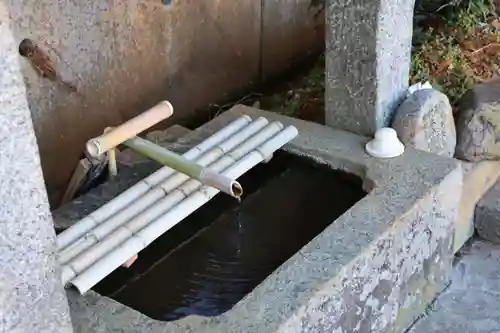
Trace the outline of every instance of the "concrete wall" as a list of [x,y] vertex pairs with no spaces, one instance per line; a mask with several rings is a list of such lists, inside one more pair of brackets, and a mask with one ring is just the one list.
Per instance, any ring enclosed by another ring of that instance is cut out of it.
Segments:
[[164,5],[162,0],[55,1],[49,0],[6,0],[11,18],[16,42],[29,37],[46,50],[65,80],[77,86],[79,93],[71,93],[62,85],[39,77],[24,57],[21,62],[41,157],[44,174],[51,203],[55,203],[66,185],[88,138],[101,132],[105,126],[117,124],[139,113],[162,99],[167,98],[174,104],[177,113],[167,124],[185,119],[207,104],[221,99],[268,76],[284,70],[295,60],[322,46],[324,21],[315,0],[246,0],[232,1],[210,0],[175,0],[169,5]]

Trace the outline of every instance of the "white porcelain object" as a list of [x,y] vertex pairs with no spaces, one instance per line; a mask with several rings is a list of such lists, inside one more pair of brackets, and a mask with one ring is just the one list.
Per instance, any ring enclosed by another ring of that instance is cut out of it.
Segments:
[[433,86],[427,81],[423,83],[421,82],[416,83],[410,86],[407,91],[407,97],[420,90],[429,89],[433,89]]
[[380,128],[375,134],[374,139],[367,143],[365,147],[368,154],[374,157],[381,158],[391,158],[399,156],[403,154],[405,147],[398,138],[395,130],[391,128]]

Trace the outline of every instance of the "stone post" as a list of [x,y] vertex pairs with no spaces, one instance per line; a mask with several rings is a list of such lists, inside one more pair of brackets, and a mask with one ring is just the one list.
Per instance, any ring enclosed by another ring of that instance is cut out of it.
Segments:
[[329,126],[363,135],[371,136],[378,128],[390,125],[390,121],[397,106],[401,103],[408,85],[412,34],[412,23],[415,0],[326,0],[328,5],[326,15],[326,85],[325,122]]
[[25,89],[18,62],[17,47],[9,26],[9,15],[4,3],[0,0],[0,332],[33,333],[61,333],[72,332],[68,305],[55,256],[55,235],[41,169],[37,145],[27,102]]

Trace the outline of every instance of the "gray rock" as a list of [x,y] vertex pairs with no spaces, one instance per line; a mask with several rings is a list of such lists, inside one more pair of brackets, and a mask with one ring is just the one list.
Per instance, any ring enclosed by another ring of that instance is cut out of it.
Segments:
[[411,145],[417,149],[437,154],[443,156],[453,157],[456,145],[456,133],[452,110],[448,97],[435,89],[424,89],[416,92],[409,96],[397,110],[392,125],[401,141],[406,145]]
[[181,137],[185,135],[190,132],[190,130],[180,125],[174,125],[164,130],[158,130],[150,132],[146,135],[146,139],[147,139],[159,145],[167,145],[172,143],[176,141]]
[[462,159],[475,162],[483,160],[500,160],[500,81],[493,82],[477,85],[464,96],[461,102],[456,124],[457,132],[457,138],[456,157]]
[[495,186],[486,193],[482,199],[478,203],[474,215],[474,225],[480,237],[495,244],[500,244],[500,182],[497,182]]
[[474,222],[474,217],[477,204],[495,184],[500,176],[500,162],[492,161],[485,161],[477,163],[471,162],[461,161],[461,165],[463,174],[462,182],[463,190],[463,195],[459,204],[459,214],[455,224],[454,247],[454,252],[460,250],[473,235],[475,231]]

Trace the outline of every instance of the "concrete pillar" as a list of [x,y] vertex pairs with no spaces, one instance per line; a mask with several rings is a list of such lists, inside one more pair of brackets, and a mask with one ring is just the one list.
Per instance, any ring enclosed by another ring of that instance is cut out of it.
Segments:
[[415,0],[327,0],[326,49],[326,97],[325,118],[326,125],[364,135],[373,135],[377,128],[388,126],[396,108],[401,102],[408,84],[412,33],[412,20]]
[[17,44],[14,40],[9,25],[9,15],[4,3],[0,0],[0,332],[33,333],[61,333],[72,332],[68,306],[55,257],[55,235],[41,169],[37,145],[27,102],[25,88],[20,71],[17,52]]

